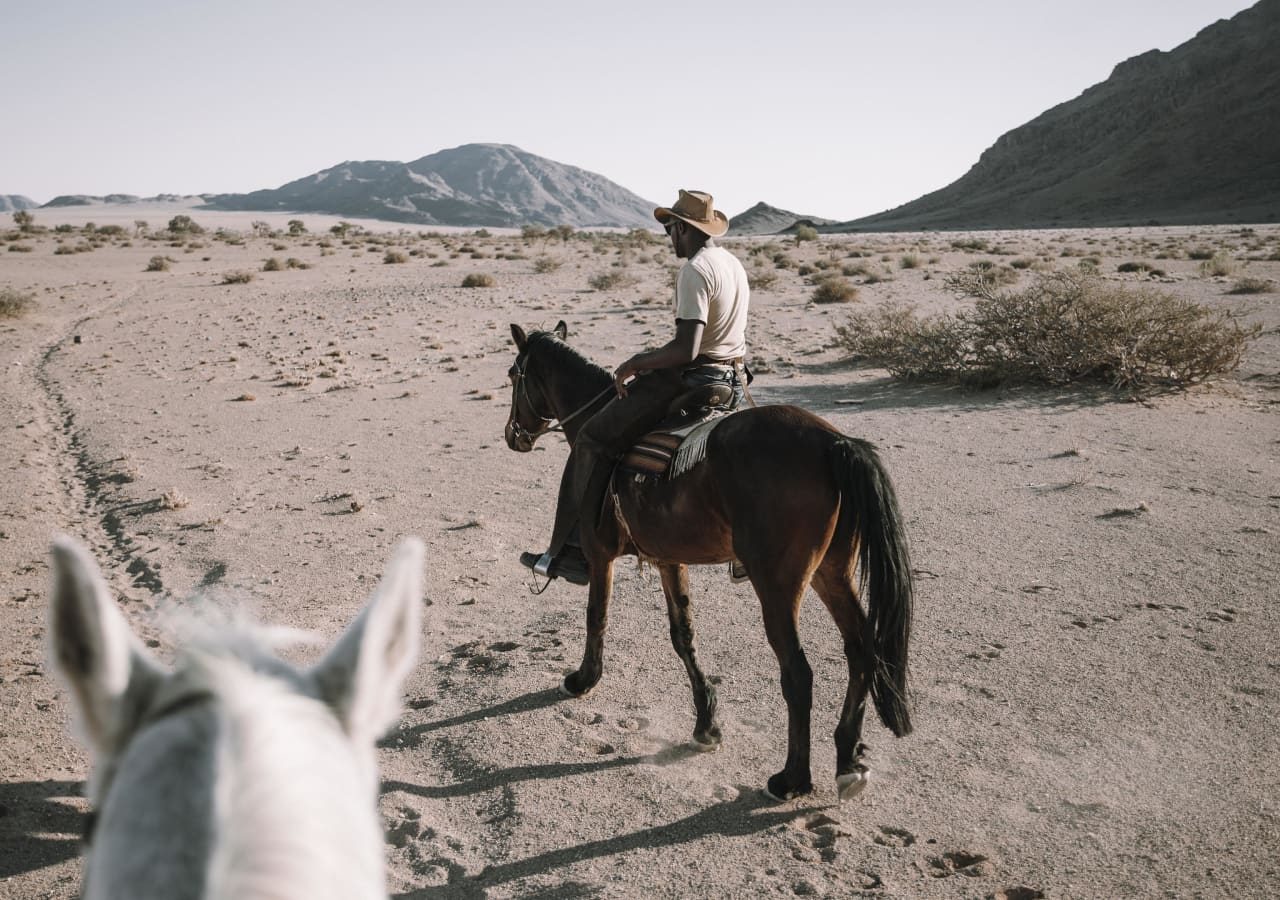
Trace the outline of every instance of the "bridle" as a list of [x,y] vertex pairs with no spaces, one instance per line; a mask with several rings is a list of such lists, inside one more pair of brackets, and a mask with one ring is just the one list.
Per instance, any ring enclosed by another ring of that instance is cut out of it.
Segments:
[[[526,379],[528,359],[526,354],[523,359],[518,357],[508,374],[513,379],[512,404],[506,428],[518,445],[526,442],[530,449],[539,437],[552,432],[563,431],[565,425],[584,413],[601,399],[615,391],[612,384],[568,415],[559,419],[545,416],[537,409],[529,395]],[[529,412],[541,421],[536,431],[528,431],[517,421],[521,397]]]

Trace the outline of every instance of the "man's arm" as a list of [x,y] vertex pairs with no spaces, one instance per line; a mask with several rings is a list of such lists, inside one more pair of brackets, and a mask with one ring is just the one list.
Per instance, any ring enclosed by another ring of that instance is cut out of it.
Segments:
[[701,321],[679,318],[676,322],[676,333],[673,339],[661,347],[637,354],[620,365],[615,372],[614,381],[619,396],[626,396],[625,382],[634,375],[644,371],[683,366],[689,364],[697,355],[705,325]]

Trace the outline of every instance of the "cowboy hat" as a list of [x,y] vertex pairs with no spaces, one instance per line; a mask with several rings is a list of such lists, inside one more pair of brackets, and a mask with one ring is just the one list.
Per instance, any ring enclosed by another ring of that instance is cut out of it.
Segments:
[[655,209],[654,216],[665,227],[673,217],[679,219],[712,237],[722,236],[728,230],[729,220],[724,214],[714,209],[712,196],[704,192],[680,189],[677,201],[670,207],[660,207]]

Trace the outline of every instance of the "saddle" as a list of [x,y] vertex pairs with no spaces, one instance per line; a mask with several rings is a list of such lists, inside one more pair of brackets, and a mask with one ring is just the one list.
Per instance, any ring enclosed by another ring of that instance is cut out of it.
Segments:
[[617,470],[641,480],[666,477],[673,479],[686,472],[705,457],[706,441],[711,431],[733,411],[729,405],[733,399],[733,388],[723,384],[709,384],[692,388],[676,398],[669,406],[665,417],[654,430],[643,436],[618,461]]

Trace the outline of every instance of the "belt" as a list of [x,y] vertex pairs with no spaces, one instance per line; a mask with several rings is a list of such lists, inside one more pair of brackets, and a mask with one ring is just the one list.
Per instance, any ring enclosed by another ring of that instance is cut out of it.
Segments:
[[699,355],[689,364],[692,366],[715,365],[713,366],[734,367],[745,362],[744,357],[740,356],[727,359],[714,359],[706,355]]

